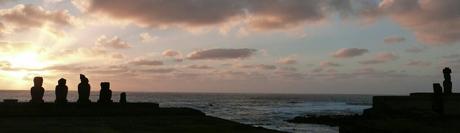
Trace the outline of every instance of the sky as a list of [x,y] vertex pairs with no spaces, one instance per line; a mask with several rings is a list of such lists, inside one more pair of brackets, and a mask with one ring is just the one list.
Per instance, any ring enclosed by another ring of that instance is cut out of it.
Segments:
[[456,77],[456,71],[460,69],[460,1],[456,0],[46,0],[0,0],[0,90],[28,90],[33,84],[32,79],[36,76],[44,77],[44,89],[53,91],[59,78],[65,78],[70,90],[76,90],[79,82],[79,74],[84,74],[89,78],[93,92],[100,89],[99,83],[105,81],[111,83],[111,89],[115,91],[176,92],[276,93],[381,94],[406,94],[412,92],[432,92],[432,83],[442,82],[442,68],[447,67],[453,68],[453,92],[460,85]]

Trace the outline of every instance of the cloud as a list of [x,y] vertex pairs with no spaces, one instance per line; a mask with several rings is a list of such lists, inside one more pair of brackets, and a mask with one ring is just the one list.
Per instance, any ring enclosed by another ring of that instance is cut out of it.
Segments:
[[183,62],[185,60],[181,58],[177,58],[173,60],[176,62]]
[[381,53],[376,54],[373,59],[366,60],[358,62],[361,64],[377,64],[384,63],[386,62],[395,60],[399,58],[398,56],[392,53],[385,52],[381,52]]
[[320,67],[323,68],[332,67],[336,67],[343,66],[337,63],[327,61],[323,61],[321,62],[320,63]]
[[431,66],[432,63],[431,62],[427,62],[418,60],[410,60],[404,65],[411,66],[418,66],[422,67]]
[[196,69],[212,69],[213,67],[206,65],[190,65],[188,66],[187,67],[187,68]]
[[157,68],[153,69],[149,69],[139,70],[142,72],[146,73],[161,74],[170,73],[176,71],[176,69],[172,68]]
[[[329,21],[332,15],[338,14],[344,18],[353,15],[367,21],[373,21],[381,16],[388,17],[413,32],[419,41],[430,44],[451,44],[460,40],[460,26],[458,13],[460,13],[460,1],[456,0],[382,0],[378,1],[368,0],[265,0],[261,2],[258,0],[221,0],[217,1],[201,0],[184,0],[180,1],[160,0],[138,0],[134,1],[118,0],[71,0],[82,12],[99,16],[106,16],[118,20],[129,21],[141,26],[148,27],[184,27],[189,29],[193,27],[215,26],[228,27],[227,25],[238,25],[243,27],[238,31],[248,31],[245,29],[265,30],[284,29],[326,21]],[[401,38],[396,38],[392,42],[399,42]]]
[[122,49],[131,48],[131,45],[126,42],[122,40],[117,36],[113,36],[112,38],[108,38],[107,36],[103,35],[96,40],[95,45],[101,47],[105,47],[117,49]]
[[194,60],[213,60],[232,59],[243,59],[248,58],[255,54],[255,52],[258,50],[253,49],[244,48],[240,49],[211,49],[195,51],[188,54],[187,59]]
[[370,51],[368,49],[352,48],[343,48],[341,49],[340,49],[333,53],[332,56],[336,58],[350,58],[363,55],[364,54]]
[[149,43],[154,42],[160,38],[156,36],[151,36],[149,33],[145,32],[143,33],[139,34],[139,38],[141,42],[145,43]]
[[52,11],[44,10],[41,6],[31,5],[27,5],[19,4],[12,8],[8,9],[0,9],[0,18],[2,18],[0,22],[11,31],[15,31],[19,29],[22,30],[26,30],[32,28],[39,28],[44,25],[53,26],[74,26],[76,21],[75,17],[71,16],[67,10]]
[[75,72],[79,72],[87,70],[91,70],[97,68],[97,67],[86,66],[82,66],[75,64],[64,64],[60,65],[55,65],[49,66],[43,69],[48,70],[58,71]]
[[280,71],[287,72],[285,71],[290,72],[296,72],[298,69],[294,67],[282,67],[278,70]]
[[389,36],[391,37],[386,37],[384,40],[385,43],[388,44],[397,44],[405,41],[406,39],[404,37],[394,36]]
[[275,65],[269,65],[263,64],[259,64],[254,66],[256,67],[256,68],[264,70],[273,70],[277,68]]
[[162,52],[162,54],[163,56],[168,57],[175,57],[181,54],[177,51],[169,49],[168,49]]
[[410,47],[406,49],[405,48],[405,52],[412,53],[419,53],[423,51],[425,49],[422,48],[418,48],[420,47],[411,46],[413,47]]
[[137,65],[153,66],[157,66],[165,64],[161,61],[156,60],[152,60],[138,59],[140,60],[131,61],[130,64]]
[[293,57],[286,57],[288,58],[284,58],[277,61],[279,62],[276,63],[288,65],[294,64],[297,64],[297,60],[292,58]]
[[95,74],[102,74],[106,75],[113,74],[120,74],[125,73],[130,71],[127,68],[123,67],[114,67],[112,68],[108,68],[102,69],[92,70],[88,71],[88,73]]
[[355,69],[355,71],[348,74],[347,74],[348,76],[346,77],[350,78],[350,76],[355,77],[359,76],[370,77],[378,77],[382,78],[385,77],[394,78],[407,77],[408,75],[403,72],[399,71],[389,70],[387,71],[377,70],[373,68],[369,68],[365,67],[366,68],[361,68]]
[[216,25],[220,25],[236,21],[242,22],[253,29],[262,30],[290,28],[304,24],[317,22],[326,19],[327,15],[331,13],[330,10],[340,9],[342,12],[343,7],[348,6],[346,2],[342,2],[342,0],[264,0],[263,2],[256,0],[241,0],[237,1],[231,0],[220,0],[216,1],[204,0],[184,0],[180,1],[160,0],[138,0],[134,1],[118,0],[113,0],[109,1],[103,0],[73,0],[72,2],[82,11],[86,13],[111,17],[111,18],[130,21],[141,26],[150,27],[184,26],[189,27],[198,27]]
[[112,57],[116,59],[123,59],[125,56],[124,55],[119,53],[114,53],[116,54],[112,54]]
[[460,1],[456,0],[382,0],[379,4],[377,11],[380,12],[379,14],[387,15],[404,27],[414,32],[417,39],[422,42],[430,44],[438,45],[447,44],[451,44],[455,42],[460,41],[460,16],[457,14],[460,14]]
[[29,42],[22,42],[6,41],[0,41],[0,51],[3,53],[14,53],[27,50],[28,49],[33,46],[33,44]]
[[460,54],[449,54],[451,55],[442,56],[442,58],[447,59],[455,59],[460,58]]
[[253,65],[249,65],[235,64],[234,66],[238,68],[251,69],[256,68],[262,70],[273,70],[277,68],[275,65],[259,64]]

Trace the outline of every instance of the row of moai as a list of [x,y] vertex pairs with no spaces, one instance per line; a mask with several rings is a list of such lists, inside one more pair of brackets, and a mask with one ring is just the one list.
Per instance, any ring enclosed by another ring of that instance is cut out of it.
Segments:
[[[91,89],[88,78],[84,75],[80,73],[80,78],[81,82],[78,85],[78,98],[77,103],[86,104],[92,102],[89,98]],[[31,89],[31,95],[32,99],[29,101],[32,103],[44,103],[44,102],[43,98],[45,89],[42,87],[43,82],[43,78],[41,77],[36,77],[32,80],[34,81],[34,85]],[[58,84],[55,89],[55,94],[56,96],[55,103],[66,103],[68,102],[67,98],[68,88],[66,84],[66,79],[62,78],[58,80]],[[101,82],[100,87],[101,85],[101,88],[99,96],[97,103],[114,103],[111,99],[112,95],[112,91],[110,89],[110,83],[108,82]],[[119,102],[122,103],[126,103],[126,94],[127,93],[123,92],[120,94],[120,98]]]
[[[434,95],[433,96],[433,107],[432,107],[434,111],[440,114],[444,114],[444,105],[443,96],[450,95],[452,94],[452,85],[451,76],[452,70],[449,68],[447,67],[443,69],[443,72],[444,80],[442,85],[442,87],[440,83],[434,83],[433,86]],[[444,91],[443,89],[444,87]]]

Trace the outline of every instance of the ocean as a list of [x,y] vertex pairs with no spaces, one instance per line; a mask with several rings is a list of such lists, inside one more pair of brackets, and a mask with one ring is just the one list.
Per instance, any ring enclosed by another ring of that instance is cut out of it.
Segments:
[[[363,110],[371,107],[372,95],[315,94],[251,94],[217,93],[161,93],[139,92],[127,92],[127,98],[128,102],[156,102],[160,104],[160,107],[188,107],[200,110],[204,112],[208,115],[230,120],[255,126],[289,132],[310,133],[338,133],[338,127],[333,127],[324,125],[306,124],[295,124],[284,121],[298,116],[309,114],[315,114],[319,115],[330,114],[361,114]],[[29,91],[0,91],[0,99],[17,99],[24,102],[30,100],[30,95]],[[44,99],[48,102],[53,102],[55,97],[53,91],[46,91]],[[77,100],[77,92],[71,91],[68,95],[68,100],[72,102]],[[98,92],[92,92],[90,99],[95,102],[98,98]],[[118,101],[120,92],[114,92],[112,99]]]

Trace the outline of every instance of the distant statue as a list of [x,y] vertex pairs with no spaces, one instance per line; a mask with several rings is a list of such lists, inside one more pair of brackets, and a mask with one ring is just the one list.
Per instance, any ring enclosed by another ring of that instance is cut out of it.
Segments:
[[88,78],[84,77],[86,76],[82,74],[80,74],[80,78],[81,82],[78,85],[78,93],[79,97],[77,102],[80,103],[91,103],[90,98],[89,100],[90,92],[90,87],[91,89]]
[[451,94],[452,92],[452,86],[451,75],[450,75],[452,72],[450,68],[447,67],[443,69],[444,79],[443,83],[444,93],[447,94]]
[[55,94],[56,96],[55,103],[67,103],[67,101],[68,87],[66,85],[66,79],[62,78],[58,80],[58,84],[55,89]]
[[433,96],[432,109],[436,112],[440,114],[443,114],[444,110],[443,100],[442,89],[441,85],[438,83],[434,83],[433,86],[434,95]]
[[112,103],[111,96],[112,98],[112,91],[110,89],[110,83],[108,82],[101,82],[100,87],[101,85],[101,89],[100,91],[98,103]]
[[41,77],[34,77],[33,82],[34,80],[34,85],[31,89],[31,95],[32,99],[29,101],[32,103],[44,103],[43,97],[44,95],[44,91],[45,91],[43,87],[42,86],[43,82],[43,78]]
[[126,97],[126,93],[124,92],[123,91],[120,95],[120,98],[119,103],[127,103]]

